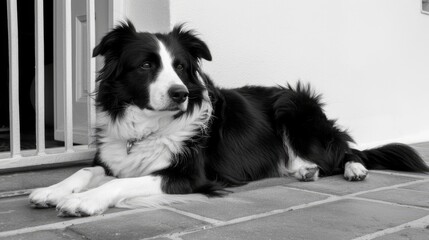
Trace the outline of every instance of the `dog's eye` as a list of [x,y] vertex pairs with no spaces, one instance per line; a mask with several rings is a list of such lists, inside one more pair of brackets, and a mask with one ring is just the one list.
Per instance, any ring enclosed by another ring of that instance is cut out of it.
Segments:
[[144,62],[140,67],[141,69],[146,70],[150,70],[152,66],[149,62]]
[[181,71],[183,71],[184,68],[182,64],[178,64],[176,67],[176,70]]

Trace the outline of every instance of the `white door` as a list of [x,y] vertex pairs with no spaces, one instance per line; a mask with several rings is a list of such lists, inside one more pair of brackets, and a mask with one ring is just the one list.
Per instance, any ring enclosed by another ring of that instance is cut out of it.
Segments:
[[[72,0],[72,52],[73,58],[72,62],[73,66],[72,70],[73,82],[73,142],[80,144],[88,144],[88,123],[87,98],[88,94],[87,87],[87,68],[88,64],[87,55],[87,46],[86,37],[87,33],[86,10],[86,0]],[[55,140],[64,141],[64,80],[64,58],[62,57],[64,46],[64,20],[62,14],[64,0],[54,1],[55,18],[54,25],[54,87],[55,91],[54,98],[55,112],[54,110],[55,120],[54,126],[55,128]],[[96,29],[97,29],[96,36],[97,39],[108,30],[107,13],[108,1],[96,1]]]

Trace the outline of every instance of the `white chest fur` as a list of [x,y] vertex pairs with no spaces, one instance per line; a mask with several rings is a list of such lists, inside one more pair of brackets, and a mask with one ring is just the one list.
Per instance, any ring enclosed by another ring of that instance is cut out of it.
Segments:
[[[204,129],[211,116],[212,107],[209,101],[203,101],[201,107],[196,106],[192,115],[184,115],[174,120],[174,112],[158,112],[147,110],[142,110],[135,106],[128,106],[123,117],[119,120],[113,122],[106,112],[99,112],[97,115],[97,127],[102,130],[98,133],[99,139],[99,151],[101,160],[111,169],[113,174],[118,177],[134,177],[143,176],[165,168],[172,164],[172,156],[182,151],[184,142]],[[133,145],[128,154],[127,150],[127,141],[131,139],[142,139]]]

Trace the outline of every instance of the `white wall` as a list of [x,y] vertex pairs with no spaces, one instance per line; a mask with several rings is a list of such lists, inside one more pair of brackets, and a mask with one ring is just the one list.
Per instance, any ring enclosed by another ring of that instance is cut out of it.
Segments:
[[429,141],[429,16],[420,13],[420,0],[305,0],[172,0],[169,7],[171,25],[187,21],[189,28],[195,28],[210,47],[214,61],[204,63],[204,68],[220,86],[233,87],[249,84],[273,85],[294,82],[298,79],[311,83],[317,91],[323,93],[325,99],[327,114],[332,118],[338,118],[340,125],[347,127],[361,146],[369,146],[391,141],[415,142]]
[[170,17],[169,0],[121,0],[124,5],[122,10],[123,12],[122,14],[132,21],[138,31],[159,32],[165,32],[169,31],[170,27]]

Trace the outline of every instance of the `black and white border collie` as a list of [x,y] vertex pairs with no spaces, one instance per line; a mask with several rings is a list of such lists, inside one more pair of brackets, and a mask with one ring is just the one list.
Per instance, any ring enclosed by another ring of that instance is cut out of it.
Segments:
[[125,22],[109,32],[94,50],[93,56],[104,56],[105,63],[98,76],[99,87],[96,95],[97,115],[97,150],[93,167],[84,168],[57,184],[33,191],[29,199],[35,207],[57,207],[61,216],[86,216],[100,214],[110,207],[136,205],[145,201],[155,203],[169,202],[168,197],[202,196],[184,194],[199,193],[209,196],[222,196],[225,187],[238,186],[252,181],[271,177],[292,176],[302,181],[315,181],[321,176],[343,174],[347,181],[364,181],[369,169],[388,169],[424,172],[429,170],[422,159],[410,147],[400,144],[391,144],[375,149],[360,151],[349,147],[352,138],[324,114],[319,95],[314,94],[308,85],[267,87],[253,86],[231,89],[217,88],[201,68],[200,61],[213,59],[206,44],[198,38],[194,32],[177,25],[169,34],[137,32],[131,22]]

